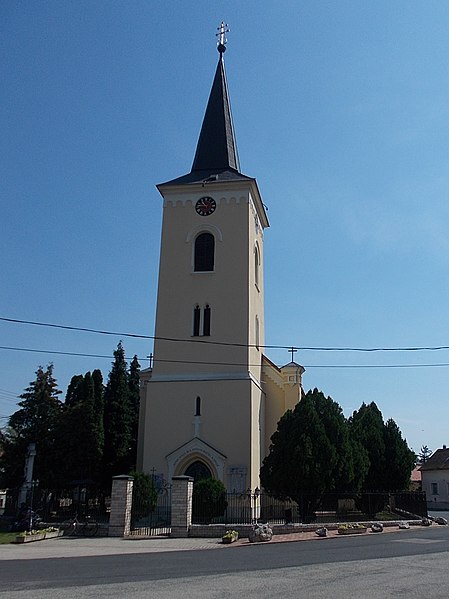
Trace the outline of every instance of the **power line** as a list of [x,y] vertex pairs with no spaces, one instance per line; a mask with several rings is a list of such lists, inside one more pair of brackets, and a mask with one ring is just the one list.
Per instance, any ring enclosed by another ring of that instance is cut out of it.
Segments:
[[160,340],[172,342],[191,343],[237,347],[253,348],[258,347],[265,349],[275,349],[307,351],[340,351],[363,352],[400,352],[435,351],[448,350],[449,346],[398,347],[326,347],[296,346],[291,344],[281,345],[258,345],[215,341],[195,338],[191,339],[174,338],[154,336],[132,333],[107,331],[96,329],[57,324],[0,317],[0,321],[8,322],[18,324],[23,324],[75,331],[122,337],[127,337],[152,340]]
[[16,397],[16,394],[14,392],[0,388],[0,394],[6,395],[10,395],[12,397]]
[[[340,365],[316,364],[304,365],[304,368],[310,369],[314,368],[333,369],[360,369],[364,368],[368,369],[393,368],[412,368],[449,367],[449,363],[434,363],[432,364],[402,364],[380,365],[374,365],[370,364],[366,365],[346,364]],[[0,346],[0,350],[47,354],[89,358],[112,359],[112,355],[90,354],[78,352],[70,352],[55,350],[47,350],[27,348]],[[166,360],[153,358],[153,362],[178,364],[224,366],[243,366],[257,367],[261,364],[250,364],[235,362],[225,362],[221,361],[217,362],[188,360]],[[140,362],[148,361],[148,356],[144,357],[137,357]],[[131,357],[125,357],[126,360],[131,360]]]

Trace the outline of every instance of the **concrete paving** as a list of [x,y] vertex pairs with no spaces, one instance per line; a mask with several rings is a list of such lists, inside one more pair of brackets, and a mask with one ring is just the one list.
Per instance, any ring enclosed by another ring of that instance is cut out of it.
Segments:
[[[245,538],[229,545],[222,544],[220,538],[185,538],[153,537],[149,538],[135,537],[122,538],[110,537],[60,537],[58,538],[22,544],[12,544],[0,545],[0,560],[41,559],[62,558],[92,556],[123,555],[142,553],[206,550],[220,549],[225,550],[245,546],[255,546],[259,544],[252,544]],[[283,534],[274,535],[271,543],[307,541],[327,542],[339,536],[336,530],[329,530],[327,538],[318,538],[314,532],[301,532],[290,534]],[[407,530],[400,530],[396,527],[386,528],[383,534],[390,533],[407,534]],[[364,534],[375,534],[368,532]]]
[[130,554],[175,551],[187,551],[205,549],[218,549],[224,547],[218,539],[178,539],[162,537],[148,538],[125,538],[103,537],[82,538],[74,537],[61,537],[57,538],[22,544],[10,544],[0,545],[0,560],[35,559],[47,559],[51,558]]

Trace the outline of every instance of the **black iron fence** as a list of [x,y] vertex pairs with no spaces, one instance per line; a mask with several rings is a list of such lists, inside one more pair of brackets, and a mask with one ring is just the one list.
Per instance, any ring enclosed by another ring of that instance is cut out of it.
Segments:
[[54,523],[62,523],[74,517],[90,516],[100,523],[105,523],[109,522],[110,506],[110,490],[101,489],[91,485],[75,485],[66,489],[57,489],[51,490],[39,488],[35,483],[21,502],[19,490],[15,489],[8,490],[6,498],[5,517],[12,519],[25,507],[19,504],[24,503],[26,507],[35,511],[43,522]]
[[131,534],[148,536],[169,534],[171,525],[171,485],[166,484],[155,489],[149,496],[144,496],[140,493],[133,492],[133,497],[131,513]]
[[406,513],[419,518],[427,516],[426,495],[422,492],[404,492],[390,493],[370,492],[345,494],[341,493],[331,493],[319,495],[302,494],[297,501],[277,499],[265,493],[248,491],[243,493],[225,493],[213,507],[200,502],[193,503],[192,524],[251,524],[258,521],[277,524],[349,522],[363,520],[404,518]]

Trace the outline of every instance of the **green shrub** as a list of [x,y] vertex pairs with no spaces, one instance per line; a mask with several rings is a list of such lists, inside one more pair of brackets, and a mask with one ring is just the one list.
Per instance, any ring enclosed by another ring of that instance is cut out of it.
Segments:
[[129,474],[134,478],[133,491],[133,518],[138,519],[146,516],[156,508],[158,492],[154,485],[152,477],[142,472],[133,471]]
[[227,505],[226,498],[226,489],[224,485],[221,481],[211,478],[195,481],[193,489],[193,500],[192,504],[193,516],[195,520],[207,524],[211,522],[213,518],[218,517],[223,515]]

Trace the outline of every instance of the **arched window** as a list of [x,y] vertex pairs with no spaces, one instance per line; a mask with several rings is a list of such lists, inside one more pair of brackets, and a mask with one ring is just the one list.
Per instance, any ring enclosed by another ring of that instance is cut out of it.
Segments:
[[199,272],[210,271],[214,271],[214,257],[215,241],[214,236],[210,233],[201,233],[195,238],[194,257],[194,271]]
[[193,329],[192,336],[200,336],[200,330],[203,336],[210,336],[211,332],[211,307],[207,303],[204,308],[205,309],[201,309],[199,305],[196,304],[193,311]]
[[207,465],[203,461],[197,460],[191,464],[187,467],[184,474],[191,477],[196,481],[209,478],[212,478],[212,474],[210,470]]
[[200,308],[197,304],[194,309],[193,320],[193,336],[199,336],[200,332],[200,316],[201,312]]
[[211,326],[211,309],[209,305],[206,305],[204,309],[203,330],[203,335],[206,336],[210,336]]

